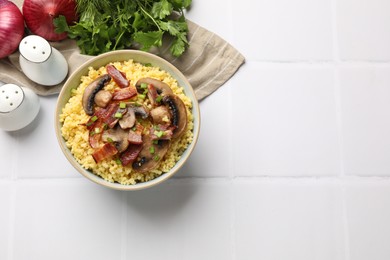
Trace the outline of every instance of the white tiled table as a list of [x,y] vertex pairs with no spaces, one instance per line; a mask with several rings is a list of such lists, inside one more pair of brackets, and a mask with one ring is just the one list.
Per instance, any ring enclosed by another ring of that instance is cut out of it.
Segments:
[[25,129],[15,132],[0,131],[0,260],[103,259],[252,260],[390,260],[390,0],[275,0],[271,1],[195,0],[187,17],[223,37],[245,55],[246,63],[230,81],[201,103],[202,123],[199,141],[190,161],[173,179],[151,189],[134,192],[123,192],[106,189],[82,178],[68,163],[58,147],[53,129],[54,111],[57,96],[40,97],[41,109],[37,119]]

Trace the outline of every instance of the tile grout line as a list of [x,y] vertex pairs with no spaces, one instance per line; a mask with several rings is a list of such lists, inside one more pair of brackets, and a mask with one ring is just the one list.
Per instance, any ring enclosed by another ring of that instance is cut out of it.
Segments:
[[[16,158],[20,158],[19,157],[18,149],[15,149],[12,151],[13,155],[13,159],[12,163],[10,180],[11,186],[10,203],[10,207],[9,218],[10,224],[8,228],[8,260],[13,260],[14,258],[14,252],[15,236],[16,220],[15,222],[16,212],[16,204],[17,176],[18,164]],[[14,135],[14,136],[16,144],[15,148],[20,142],[18,134]]]
[[127,258],[127,236],[128,222],[127,217],[128,219],[127,208],[127,194],[128,193],[124,192],[122,194],[122,203],[121,224],[121,258],[122,260],[126,260]]
[[[371,181],[390,181],[390,176],[386,175],[378,175],[374,176],[370,175],[347,175],[343,176],[337,175],[327,175],[323,176],[313,175],[297,175],[293,176],[279,175],[260,175],[254,176],[245,175],[241,176],[228,176],[224,177],[220,176],[210,177],[179,177],[171,178],[170,181],[182,181],[186,182],[191,181],[199,181],[210,180],[208,181],[223,180],[233,182],[237,180],[257,180],[261,181],[268,180],[276,180],[274,181],[283,180],[302,181],[313,180],[320,181],[339,180],[343,182],[347,182],[360,180]],[[48,178],[44,177],[42,178],[19,178],[15,180],[8,178],[0,179],[0,183],[3,182],[8,182],[13,181],[16,185],[17,183],[32,184],[41,181],[48,183],[59,181],[68,181],[83,182],[87,179],[76,177],[78,178],[73,177],[67,178],[68,177],[58,178]]]
[[11,180],[11,186],[10,205],[9,218],[10,224],[8,228],[8,254],[7,259],[9,260],[13,260],[14,258],[14,251],[15,233],[15,229],[16,203],[16,182],[15,180]]
[[[331,60],[246,60],[246,63],[252,63],[265,66],[311,66],[315,67],[328,66],[355,66],[357,67],[361,66],[365,67],[370,66],[382,67],[386,67],[386,68],[390,66],[390,61],[385,61],[363,60],[349,60],[333,59]],[[333,56],[336,51],[334,50]]]
[[[232,89],[231,86],[228,90],[228,110],[229,114],[228,118],[229,144],[228,143],[229,151],[229,189],[230,223],[230,250],[231,260],[237,260],[236,243],[236,220],[234,196],[234,175],[235,167],[233,157],[234,159],[233,148],[233,121],[232,117],[233,107],[233,98]],[[230,33],[232,39],[234,35],[234,15],[233,0],[229,0],[228,11],[231,14],[229,20],[229,27],[231,28]]]
[[[331,3],[332,17],[331,19],[332,23],[333,49],[334,69],[334,87],[336,108],[339,148],[340,172],[340,181],[339,183],[341,192],[342,214],[344,250],[344,255],[343,257],[347,260],[351,260],[350,253],[350,239],[348,229],[349,225],[347,208],[346,187],[346,181],[347,177],[345,173],[344,154],[343,124],[342,119],[341,81],[340,76],[340,64],[346,64],[355,65],[359,63],[342,62],[340,55],[338,32],[337,0],[331,0],[330,5]],[[373,65],[374,63],[369,62],[368,64]]]

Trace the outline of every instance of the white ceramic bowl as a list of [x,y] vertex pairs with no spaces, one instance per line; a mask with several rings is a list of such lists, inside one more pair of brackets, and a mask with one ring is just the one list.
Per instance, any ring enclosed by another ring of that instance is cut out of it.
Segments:
[[[120,50],[106,53],[98,56],[88,61],[78,68],[66,81],[59,95],[55,113],[55,130],[60,147],[66,157],[75,169],[84,176],[90,180],[106,187],[121,190],[138,190],[154,186],[170,178],[183,166],[190,156],[197,142],[200,128],[200,116],[199,105],[192,87],[188,81],[178,69],[165,60],[155,55],[146,52],[133,50]],[[59,118],[63,108],[69,100],[72,88],[76,88],[80,83],[81,76],[87,75],[89,66],[96,69],[109,63],[109,62],[130,60],[129,59],[142,63],[149,63],[153,66],[157,66],[171,74],[177,80],[179,85],[183,88],[185,93],[191,100],[193,104],[192,111],[194,118],[193,140],[174,167],[168,172],[150,181],[146,182],[138,183],[134,185],[124,185],[117,183],[111,183],[83,168],[74,158],[70,151],[67,147],[64,139],[61,134],[61,124]]]

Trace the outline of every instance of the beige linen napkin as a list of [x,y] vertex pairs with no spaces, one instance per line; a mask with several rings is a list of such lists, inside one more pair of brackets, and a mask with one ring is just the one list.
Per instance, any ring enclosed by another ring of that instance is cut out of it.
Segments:
[[[189,32],[188,38],[190,46],[180,58],[176,58],[171,55],[169,49],[169,43],[166,43],[161,47],[152,51],[157,55],[169,61],[183,73],[189,81],[194,89],[197,99],[201,100],[209,95],[223,85],[226,81],[230,79],[245,61],[243,55],[222,38],[191,21],[188,20]],[[63,85],[63,82],[55,86],[43,86],[35,83],[28,79],[23,73],[19,64],[19,52],[15,52],[8,57],[0,60],[0,81],[7,83],[12,83],[31,88],[39,95],[45,96],[59,93]],[[81,55],[76,43],[72,40],[68,39],[60,42],[50,42],[51,45],[62,53],[68,62],[69,68],[68,76],[82,64],[94,56]],[[16,0],[14,2],[20,7],[22,1]]]

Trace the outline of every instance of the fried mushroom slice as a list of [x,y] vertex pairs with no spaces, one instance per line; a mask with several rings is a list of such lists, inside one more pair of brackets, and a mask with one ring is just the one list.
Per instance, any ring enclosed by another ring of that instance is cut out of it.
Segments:
[[175,129],[173,130],[173,134],[172,138],[176,138],[179,137],[185,132],[187,124],[187,113],[186,108],[184,103],[178,96],[173,94],[170,94],[163,97],[163,103],[169,108],[171,115],[171,122]]
[[150,135],[144,135],[143,138],[143,147],[136,160],[132,164],[132,168],[136,171],[142,173],[147,172],[156,168],[167,152],[169,148],[170,144],[170,140],[159,140],[157,141],[152,139]]
[[112,98],[112,93],[106,90],[101,90],[97,92],[94,99],[95,104],[100,107],[105,108],[111,100]]
[[88,85],[84,91],[82,99],[82,102],[83,108],[87,115],[93,115],[94,111],[94,107],[95,101],[94,103],[95,96],[98,92],[104,88],[104,86],[110,82],[111,78],[108,74],[104,74],[93,81]]
[[170,112],[167,106],[158,106],[150,111],[150,115],[152,119],[155,124],[170,124],[171,122],[171,117]]
[[115,146],[119,153],[120,153],[126,150],[129,145],[128,138],[127,140],[128,135],[128,131],[123,130],[122,128],[117,126],[117,127],[110,129],[104,131],[102,135],[102,140],[105,142],[111,143]]
[[157,79],[146,77],[147,78],[142,78],[137,81],[136,86],[138,92],[141,93],[145,90],[141,88],[142,83],[144,83],[148,85],[151,84],[156,88],[158,94],[163,96],[169,94],[173,94],[173,92],[169,86],[169,85]]

